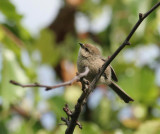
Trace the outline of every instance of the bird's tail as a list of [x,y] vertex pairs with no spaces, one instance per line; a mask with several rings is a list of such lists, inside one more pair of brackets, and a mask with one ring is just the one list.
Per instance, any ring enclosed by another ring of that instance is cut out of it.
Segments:
[[118,95],[125,103],[129,103],[130,101],[134,101],[128,94],[115,83],[114,84],[113,80],[109,86],[111,88],[115,91]]

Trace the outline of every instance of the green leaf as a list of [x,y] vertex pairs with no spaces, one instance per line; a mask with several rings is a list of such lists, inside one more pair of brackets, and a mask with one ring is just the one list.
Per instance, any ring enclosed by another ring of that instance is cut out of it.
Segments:
[[158,89],[155,83],[155,75],[153,71],[145,67],[144,67],[140,69],[137,68],[136,70],[134,67],[134,71],[136,71],[130,76],[128,76],[124,75],[123,78],[119,78],[119,85],[131,96],[133,97],[136,102],[140,102],[145,103],[148,105],[152,104],[154,102],[158,95]]
[[67,102],[73,105],[74,106],[77,102],[78,98],[79,98],[82,92],[82,91],[79,86],[70,86],[66,88],[64,93],[64,97],[66,101]]
[[69,34],[68,34],[63,42],[58,45],[58,49],[61,57],[61,59],[69,59],[71,61],[76,62],[77,60],[77,56],[79,48],[79,46],[77,42],[77,41],[73,35]]
[[101,130],[96,124],[92,123],[83,122],[82,124],[83,130],[82,128],[81,134],[102,134],[102,131]]
[[109,100],[105,97],[103,97],[100,102],[100,103],[96,109],[95,110],[93,114],[93,117],[94,119],[101,127],[106,128],[106,125],[107,127],[110,126],[110,122],[109,124],[111,117],[111,108]]
[[160,134],[160,120],[149,120],[151,121],[147,121],[140,126],[139,129],[133,134]]
[[6,128],[5,123],[2,121],[0,121],[0,133],[7,134],[8,134],[8,132]]
[[23,17],[17,13],[16,9],[12,3],[8,0],[0,0],[0,11],[5,15],[6,19],[11,20],[9,21],[13,21],[20,22],[21,18]]
[[24,72],[21,68],[16,60],[16,58],[14,54],[11,50],[5,49],[3,49],[2,58],[3,56],[2,71],[2,77],[0,95],[2,96],[3,100],[3,106],[6,108],[8,108],[9,104],[13,104],[18,101],[18,99],[22,97],[24,95],[25,91],[26,90],[22,88],[11,84],[9,82],[10,80],[14,80],[19,82],[22,83],[27,83],[28,80]]
[[65,117],[66,115],[64,111],[63,112],[63,108],[66,102],[65,101],[63,96],[57,96],[53,97],[51,100],[50,98],[50,103],[51,109],[56,115],[57,121],[60,122],[61,120],[60,121],[61,117]]
[[54,34],[49,30],[42,30],[39,38],[35,43],[36,48],[41,52],[42,57],[42,61],[43,63],[47,63],[51,65],[56,65],[58,61],[59,57],[59,50],[58,52],[54,45]]

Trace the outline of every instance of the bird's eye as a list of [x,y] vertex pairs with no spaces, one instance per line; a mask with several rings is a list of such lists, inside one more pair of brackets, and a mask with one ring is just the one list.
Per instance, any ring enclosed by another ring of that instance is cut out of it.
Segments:
[[86,51],[89,52],[88,48],[85,48]]

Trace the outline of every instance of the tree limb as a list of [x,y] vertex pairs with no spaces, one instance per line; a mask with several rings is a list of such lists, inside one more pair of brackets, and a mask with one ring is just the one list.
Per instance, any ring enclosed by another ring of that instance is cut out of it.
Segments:
[[24,88],[27,87],[44,87],[46,91],[60,87],[71,85],[75,82],[81,81],[80,80],[80,79],[87,75],[89,71],[89,69],[90,68],[86,67],[84,72],[82,73],[77,74],[72,80],[62,83],[52,86],[44,85],[38,83],[23,85],[25,84],[21,84],[13,80],[10,80],[10,83]]
[[120,46],[113,54],[103,65],[99,72],[95,77],[91,83],[90,84],[88,89],[86,89],[86,92],[83,92],[78,100],[76,106],[75,104],[75,109],[72,114],[71,117],[71,119],[67,126],[68,126],[65,132],[65,134],[73,134],[74,128],[75,130],[76,123],[78,120],[78,118],[82,109],[82,107],[89,95],[94,89],[96,85],[96,84],[105,70],[108,66],[120,52],[126,45],[130,45],[129,41],[132,36],[139,26],[143,20],[157,8],[160,6],[160,2],[159,2],[155,5],[147,12],[145,14],[139,13],[139,19],[132,29],[131,31],[128,35],[124,41]]

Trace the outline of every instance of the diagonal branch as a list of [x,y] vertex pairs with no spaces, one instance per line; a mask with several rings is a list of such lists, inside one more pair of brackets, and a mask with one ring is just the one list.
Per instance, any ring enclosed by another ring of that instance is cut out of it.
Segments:
[[52,86],[43,85],[38,83],[23,85],[25,84],[21,84],[13,80],[10,80],[10,83],[24,88],[27,87],[44,87],[46,91],[60,87],[71,85],[76,82],[80,81],[80,79],[87,75],[89,71],[89,69],[90,68],[86,67],[84,72],[82,73],[77,74],[72,80],[62,83]]
[[8,38],[10,38],[17,46],[21,47],[25,46],[23,41],[21,40],[14,34],[5,26],[4,25],[0,25],[0,28],[4,31]]
[[88,90],[84,90],[87,92],[83,92],[78,100],[76,106],[75,104],[75,109],[71,117],[71,120],[65,132],[65,134],[73,134],[74,129],[77,124],[76,123],[78,120],[78,118],[82,109],[82,107],[89,95],[94,89],[96,85],[96,84],[105,70],[108,66],[120,52],[126,45],[130,45],[129,41],[132,36],[139,26],[143,20],[157,8],[160,6],[160,2],[157,3],[157,4],[152,7],[149,11],[144,14],[140,13],[139,15],[139,19],[132,29],[131,31],[124,41],[120,46],[113,54],[104,64],[97,75],[96,76],[90,84]]
[[160,2],[159,2],[155,5],[147,12],[145,14],[139,13],[139,19],[132,29],[131,31],[124,41],[120,46],[113,54],[104,64],[102,68],[101,67],[100,71],[91,83],[90,88],[90,92],[92,92],[95,86],[95,85],[98,81],[101,76],[104,72],[105,70],[108,66],[120,52],[126,45],[130,45],[129,41],[134,33],[145,18],[157,8],[160,6]]

